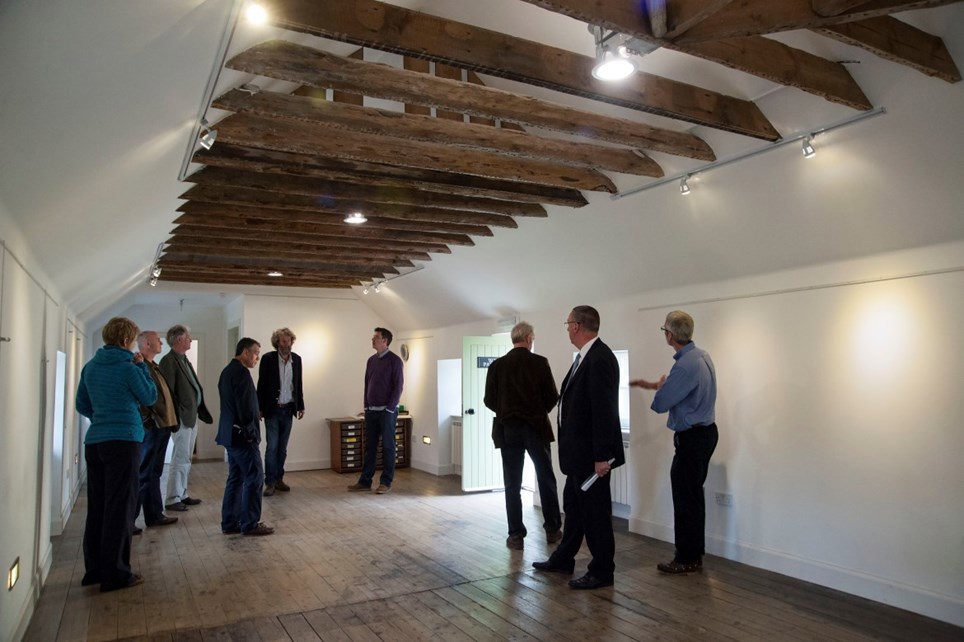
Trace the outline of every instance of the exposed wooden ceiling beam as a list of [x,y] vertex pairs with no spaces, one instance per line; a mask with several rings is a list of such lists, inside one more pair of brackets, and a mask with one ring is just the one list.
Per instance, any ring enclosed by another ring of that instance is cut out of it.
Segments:
[[168,248],[162,255],[167,259],[181,261],[193,261],[200,262],[213,259],[257,259],[263,262],[280,262],[279,265],[303,265],[318,261],[319,256],[325,259],[327,263],[334,265],[344,265],[368,267],[380,267],[385,266],[397,268],[414,268],[415,264],[411,261],[391,258],[373,259],[362,261],[359,257],[348,254],[333,255],[330,251],[320,255],[265,250],[253,252],[248,249],[212,248],[176,249]]
[[911,67],[927,75],[953,83],[961,80],[961,74],[942,39],[927,33],[895,18],[884,16],[814,29],[815,32],[828,37],[869,51],[882,58]]
[[[214,234],[209,227],[190,225],[179,225],[171,231],[172,237],[166,242],[170,245],[177,245],[181,243],[193,243],[200,239],[229,239],[254,242],[259,244],[276,237],[270,235],[266,236],[264,232],[226,228],[222,228]],[[289,233],[284,236],[291,246],[312,245],[323,249],[326,245],[333,247],[369,249],[373,244],[370,238],[345,236],[337,232],[325,233],[319,229],[318,233],[310,234]],[[446,242],[421,239],[416,234],[414,238],[402,238],[389,239],[391,248],[398,251],[409,251],[452,254]]]
[[556,188],[511,181],[502,181],[452,173],[396,167],[389,165],[323,158],[308,155],[243,148],[219,141],[211,150],[200,150],[194,154],[194,162],[210,166],[227,167],[269,174],[312,177],[353,183],[378,188],[420,189],[439,193],[534,203],[545,203],[569,207],[582,207],[588,203],[579,190]]
[[510,159],[502,155],[461,149],[444,148],[428,143],[343,131],[334,136],[329,128],[308,123],[268,119],[244,114],[235,114],[217,123],[218,139],[233,144],[263,149],[369,162],[393,164],[413,168],[441,171],[453,171],[481,177],[520,181],[558,187],[615,193],[616,187],[609,178],[597,171],[554,163],[525,159]]
[[[437,245],[456,245],[475,246],[469,235],[461,234],[430,232],[419,232],[360,226],[351,227],[331,225],[316,224],[311,226],[311,231],[293,230],[286,231],[286,236],[294,240],[318,242],[318,237],[329,237],[333,236],[348,239],[364,240],[370,243],[375,240],[386,242],[406,242],[412,244]],[[265,229],[260,229],[256,226],[241,226],[226,224],[216,233],[229,237],[240,238],[236,235],[244,232],[253,236],[248,236],[253,240],[258,240],[258,234],[265,235]],[[205,229],[207,234],[216,234],[208,227],[187,224],[177,226],[172,234],[185,234],[185,229],[196,232],[200,229]]]
[[785,31],[820,27],[887,15],[909,10],[941,6],[956,3],[962,0],[875,0],[855,6],[836,15],[824,16],[814,11],[812,0],[744,0],[732,4],[715,15],[712,19],[695,26],[676,40],[677,44],[765,34]]
[[834,16],[862,5],[867,4],[869,0],[810,0],[815,13],[822,16]]
[[282,237],[277,235],[268,240],[263,240],[255,244],[246,241],[223,238],[207,238],[188,236],[179,237],[170,241],[163,250],[164,254],[196,254],[218,256],[236,256],[240,254],[265,255],[293,258],[302,258],[320,255],[339,261],[363,264],[371,264],[385,260],[391,261],[395,265],[402,266],[411,261],[431,261],[431,255],[424,251],[401,251],[370,244],[360,253],[358,245],[346,246],[335,244],[332,239],[323,239],[323,243],[306,243],[289,241],[287,236]]
[[[455,65],[604,102],[770,140],[779,136],[754,103],[651,74],[639,73],[625,82],[616,84],[601,82],[591,77],[594,58],[500,33],[371,0],[342,0],[338,2],[317,2],[313,0],[279,0],[273,5],[272,20],[277,26],[369,47]],[[435,106],[470,113],[463,109],[444,104]]]
[[[361,208],[367,217],[378,217],[386,220],[386,226],[392,222],[422,224],[426,227],[441,223],[457,225],[495,225],[512,228],[518,227],[516,221],[509,216],[489,213],[382,203],[349,202],[334,200],[327,202],[324,196],[295,194],[244,187],[200,184],[187,191],[182,197],[194,203],[205,203],[224,208],[219,213],[237,216],[240,212],[229,210],[228,206],[238,206],[249,209],[254,208],[272,209],[284,211],[302,211],[301,217],[324,217],[347,230],[354,229],[364,229],[364,226],[352,226],[342,222],[345,216]],[[188,206],[182,206],[178,209],[185,212],[198,209]],[[394,229],[414,229],[398,227]]]
[[[354,202],[363,206],[367,203],[377,203],[425,208],[436,214],[435,209],[451,210],[494,214],[506,216],[546,217],[547,213],[541,206],[531,203],[517,203],[503,200],[443,194],[410,188],[379,188],[368,185],[308,177],[267,174],[217,167],[208,167],[190,176],[190,181],[199,184],[258,189],[317,197],[327,200],[348,201],[346,208],[352,207]],[[491,224],[500,225],[506,221],[492,217]],[[484,219],[474,219],[470,222],[484,222]]]
[[302,287],[329,289],[345,289],[362,284],[362,280],[349,277],[335,278],[324,278],[295,276],[285,275],[281,277],[269,277],[265,274],[247,273],[237,273],[230,275],[215,273],[202,273],[192,269],[187,270],[168,270],[160,277],[162,281],[239,285],[256,285]]
[[409,114],[397,111],[337,104],[316,99],[266,92],[251,95],[236,89],[213,101],[213,106],[228,111],[321,124],[327,127],[406,139],[548,161],[583,167],[644,176],[660,176],[664,173],[653,160],[632,150],[575,141],[565,141],[480,125]]
[[[666,48],[695,56],[781,84],[792,86],[834,102],[860,110],[872,109],[872,104],[843,65],[762,37],[748,38],[734,38],[717,42],[684,43],[689,32],[674,42],[659,39],[654,36],[644,15],[639,13],[637,0],[613,0],[603,3],[592,0],[524,0],[531,4],[652,43]],[[711,19],[695,27],[711,22],[729,9],[725,8]],[[762,15],[769,15],[764,8]]]
[[[326,86],[332,82],[353,83],[368,96],[404,102],[447,107],[473,115],[496,118],[598,140],[709,160],[714,157],[711,149],[703,140],[691,134],[671,131],[623,119],[602,116],[543,100],[471,83],[444,79],[383,65],[349,60],[330,53],[284,41],[276,40],[258,44],[226,62],[228,67],[250,73],[321,87]],[[749,134],[777,135],[775,130],[750,128]],[[711,111],[714,106],[708,98],[706,108]]]
[[181,270],[195,267],[200,270],[211,271],[263,271],[274,269],[318,275],[365,278],[373,274],[399,274],[398,270],[390,265],[374,265],[370,266],[346,265],[320,261],[305,261],[293,262],[288,260],[257,257],[237,257],[225,258],[209,257],[196,257],[192,260],[169,257],[162,257],[157,264],[163,269]]
[[[247,208],[253,210],[250,215],[229,216],[196,212],[185,213],[175,219],[174,224],[184,224],[201,225],[220,228],[229,225],[244,229],[258,229],[277,234],[285,235],[293,232],[312,233],[315,225],[343,226],[342,217],[294,210],[258,208]],[[474,236],[494,236],[488,227],[477,225],[404,221],[371,217],[364,226],[382,229],[415,232],[437,232],[463,234]]]
[[650,13],[650,19],[653,35],[658,38],[673,39],[704,20],[708,18],[734,0],[669,0],[647,0],[646,4]]

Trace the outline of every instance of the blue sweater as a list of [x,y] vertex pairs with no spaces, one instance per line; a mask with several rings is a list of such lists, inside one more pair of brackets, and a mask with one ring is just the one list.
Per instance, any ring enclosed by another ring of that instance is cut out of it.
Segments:
[[85,444],[94,444],[109,441],[132,441],[140,443],[144,438],[144,430],[139,410],[139,404],[149,406],[156,402],[157,390],[145,363],[133,364],[133,353],[121,347],[108,345],[100,348],[92,359],[83,368],[76,398],[76,410],[92,421],[85,438]]

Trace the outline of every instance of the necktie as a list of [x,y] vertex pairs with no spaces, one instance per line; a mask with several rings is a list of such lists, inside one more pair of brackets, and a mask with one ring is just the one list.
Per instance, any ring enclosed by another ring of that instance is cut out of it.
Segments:
[[581,359],[581,354],[577,353],[572,369],[573,373],[577,369],[580,363]]

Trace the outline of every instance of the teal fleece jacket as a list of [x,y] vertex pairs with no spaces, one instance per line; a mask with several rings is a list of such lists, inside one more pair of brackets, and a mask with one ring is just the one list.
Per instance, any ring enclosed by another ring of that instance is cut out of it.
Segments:
[[109,441],[127,441],[142,442],[145,435],[138,404],[149,406],[156,402],[157,390],[145,363],[133,364],[133,353],[124,348],[109,345],[100,348],[92,359],[83,368],[76,398],[76,410],[92,421],[85,438],[85,444],[94,444]]

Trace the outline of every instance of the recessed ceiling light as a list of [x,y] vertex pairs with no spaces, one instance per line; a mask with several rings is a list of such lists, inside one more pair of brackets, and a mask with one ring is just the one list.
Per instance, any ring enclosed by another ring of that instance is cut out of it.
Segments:
[[272,277],[282,277],[283,273],[279,271],[274,270],[267,273],[267,276]]
[[362,213],[358,212],[354,212],[348,216],[344,220],[344,222],[355,225],[364,223],[368,220]]
[[245,14],[248,21],[257,25],[262,25],[266,23],[268,18],[267,10],[260,4],[256,2],[249,2],[246,8]]

